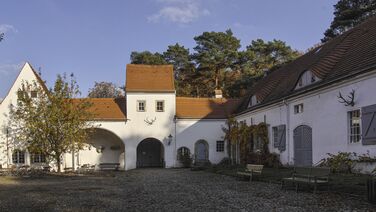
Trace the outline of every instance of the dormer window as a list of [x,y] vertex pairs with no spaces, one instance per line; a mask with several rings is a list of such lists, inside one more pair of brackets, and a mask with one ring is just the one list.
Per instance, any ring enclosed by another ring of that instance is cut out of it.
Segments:
[[303,73],[299,79],[295,89],[298,89],[309,85],[317,82],[321,80],[321,79],[317,77],[314,73],[309,70]]
[[254,95],[252,96],[251,97],[249,101],[248,108],[254,106],[260,102],[258,101],[256,96]]

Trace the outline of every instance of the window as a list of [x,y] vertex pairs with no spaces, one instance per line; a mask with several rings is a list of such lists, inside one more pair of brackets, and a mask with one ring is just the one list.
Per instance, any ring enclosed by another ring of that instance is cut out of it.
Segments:
[[37,91],[31,91],[30,95],[32,99],[33,98],[37,98],[38,96],[38,95]]
[[146,105],[146,101],[142,100],[138,100],[137,103],[137,111],[140,112],[145,112],[146,110],[145,111]]
[[32,153],[31,156],[31,163],[44,163],[46,162],[46,158],[45,155],[38,153]]
[[316,75],[315,77],[314,73],[309,70],[307,71],[305,71],[300,77],[297,84],[295,89],[298,89],[314,83],[320,81],[320,80]]
[[178,160],[180,160],[182,156],[190,156],[190,152],[189,148],[185,147],[182,147],[178,149],[178,153],[177,157],[178,155]]
[[294,105],[294,114],[304,113],[303,112],[303,107],[304,109],[303,104],[297,104],[299,105]]
[[256,152],[261,152],[263,147],[263,142],[261,138],[257,136],[255,136],[254,140],[253,151]]
[[281,152],[286,150],[286,125],[281,125],[273,127],[272,128],[272,133],[274,148],[278,148]]
[[258,101],[256,96],[254,95],[252,96],[251,97],[249,101],[248,107],[251,107],[259,103],[259,101]]
[[216,146],[216,151],[219,152],[224,152],[224,142],[222,139],[221,141],[217,141]]
[[356,110],[348,112],[349,128],[349,142],[352,143],[358,143],[361,139],[360,120],[360,110]]
[[13,164],[21,164],[25,163],[25,151],[17,150],[15,150],[12,155],[12,160]]
[[159,112],[164,112],[164,101],[156,101],[156,111]]

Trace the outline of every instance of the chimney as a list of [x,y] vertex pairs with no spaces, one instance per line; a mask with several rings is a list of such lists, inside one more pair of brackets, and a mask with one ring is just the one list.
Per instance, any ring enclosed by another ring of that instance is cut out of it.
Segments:
[[223,98],[222,91],[223,90],[217,89],[215,89],[215,98]]

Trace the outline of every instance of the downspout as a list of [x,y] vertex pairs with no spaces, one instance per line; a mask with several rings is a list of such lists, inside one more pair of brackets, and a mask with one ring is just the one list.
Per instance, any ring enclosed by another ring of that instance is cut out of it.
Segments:
[[178,166],[177,165],[177,148],[176,150],[177,146],[177,136],[176,138],[177,134],[177,116],[175,115],[173,120],[174,124],[174,155],[175,153],[174,158],[174,167]]
[[286,131],[287,147],[286,147],[287,149],[287,161],[290,166],[290,106],[288,102],[287,102],[284,98],[283,103],[286,107],[286,129],[287,133]]

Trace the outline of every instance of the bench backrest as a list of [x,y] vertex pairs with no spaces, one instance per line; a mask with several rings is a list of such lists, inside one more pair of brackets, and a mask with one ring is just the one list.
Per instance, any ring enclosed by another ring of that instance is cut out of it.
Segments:
[[328,176],[330,173],[330,168],[320,167],[295,167],[294,170],[295,173],[301,175],[318,176]]
[[295,167],[294,169],[294,173],[301,175],[311,175],[311,167]]
[[249,164],[247,164],[247,171],[260,172],[262,172],[263,166],[264,165]]
[[320,177],[321,176],[329,176],[330,174],[330,168],[320,167],[313,167],[311,171],[311,175]]

